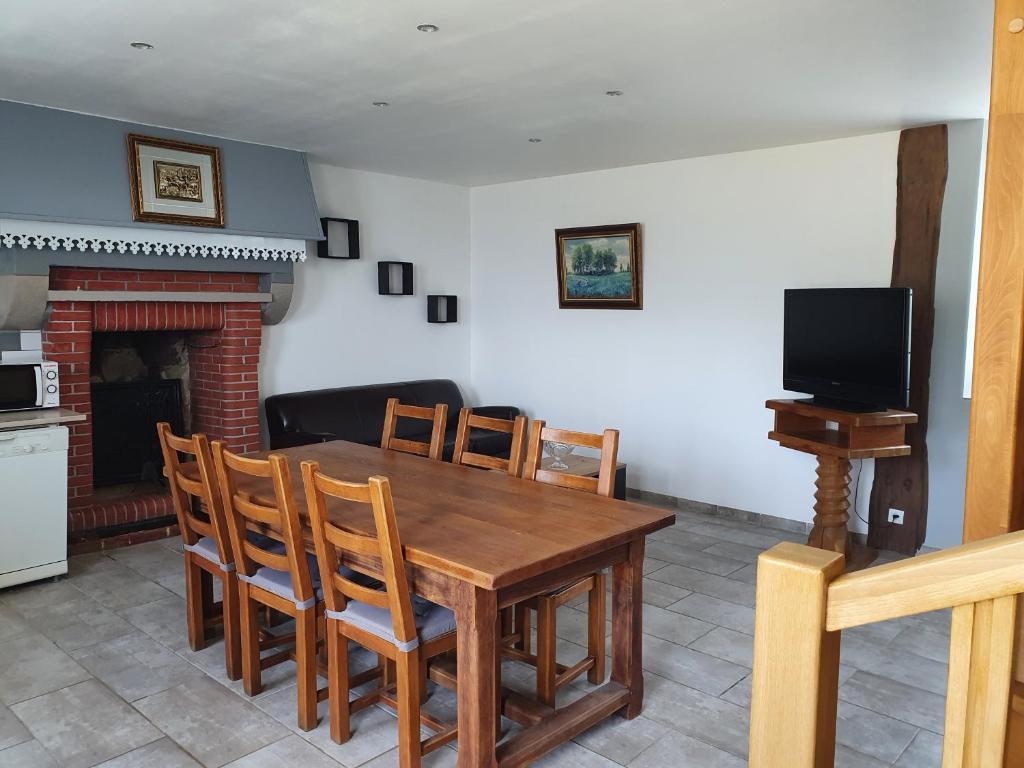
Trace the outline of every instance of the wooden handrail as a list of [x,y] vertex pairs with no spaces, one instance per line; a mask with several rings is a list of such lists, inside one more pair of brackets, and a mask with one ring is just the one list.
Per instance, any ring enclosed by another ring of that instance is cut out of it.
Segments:
[[1001,597],[1024,592],[1024,530],[841,576],[829,585],[825,629],[832,631]]
[[1024,592],[1024,530],[844,576],[842,555],[786,542],[762,553],[758,560],[749,764],[754,768],[826,768],[834,763],[841,629],[947,608],[953,609],[943,752],[943,768],[998,768],[1006,751],[1008,716],[1020,717],[1022,685],[1011,691],[1018,596]]

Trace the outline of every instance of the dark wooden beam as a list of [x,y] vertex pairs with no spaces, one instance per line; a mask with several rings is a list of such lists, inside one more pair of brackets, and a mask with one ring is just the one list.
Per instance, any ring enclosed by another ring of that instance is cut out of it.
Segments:
[[[918,423],[906,425],[906,438],[912,449],[910,455],[876,461],[869,508],[869,546],[910,554],[916,552],[924,542],[927,526],[928,473],[926,436],[928,423],[929,383],[934,322],[934,291],[942,209],[948,165],[946,124],[905,130],[899,136],[896,229],[891,285],[913,289],[911,339],[910,410],[918,414]],[[890,507],[905,511],[904,525],[892,525],[887,521]]]

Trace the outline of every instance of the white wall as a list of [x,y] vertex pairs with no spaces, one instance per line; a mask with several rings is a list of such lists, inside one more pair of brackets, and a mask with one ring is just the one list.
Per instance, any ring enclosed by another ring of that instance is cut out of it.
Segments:
[[[264,328],[261,373],[261,396],[293,391],[426,378],[451,378],[464,387],[469,384],[469,328],[462,316],[462,305],[469,293],[469,191],[463,187],[314,164],[309,167],[320,215],[352,218],[360,221],[361,259],[357,261],[335,261],[311,257],[295,268],[295,291],[289,312],[281,324]],[[377,264],[380,259],[414,262],[414,297],[379,296],[377,292]],[[427,324],[426,295],[432,293],[459,295],[461,321],[455,324]]]
[[929,455],[929,513],[926,544],[945,548],[962,542],[968,424],[970,401],[964,398],[965,352],[967,345],[972,263],[975,250],[978,220],[980,176],[985,134],[984,120],[954,122],[949,124],[949,167],[942,214],[940,242],[936,273],[934,334],[930,383],[929,420],[927,440]]
[[[889,285],[892,261],[898,132],[850,139],[475,188],[471,192],[472,309],[472,382],[478,400],[518,404],[551,424],[591,431],[612,425],[622,430],[621,458],[630,464],[629,486],[799,520],[811,519],[814,458],[781,448],[766,438],[772,419],[763,401],[786,394],[781,389],[783,289],[789,287]],[[557,301],[554,241],[555,228],[633,221],[644,225],[644,309],[640,311],[559,310]],[[860,506],[865,505],[871,479],[865,474]]]

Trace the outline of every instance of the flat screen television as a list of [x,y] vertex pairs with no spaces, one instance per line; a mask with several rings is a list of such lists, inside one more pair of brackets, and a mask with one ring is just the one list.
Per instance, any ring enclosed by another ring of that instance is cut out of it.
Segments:
[[814,395],[815,403],[847,410],[860,411],[908,407],[910,357],[911,290],[902,288],[833,288],[829,289],[790,289],[785,291],[783,387],[787,390]]

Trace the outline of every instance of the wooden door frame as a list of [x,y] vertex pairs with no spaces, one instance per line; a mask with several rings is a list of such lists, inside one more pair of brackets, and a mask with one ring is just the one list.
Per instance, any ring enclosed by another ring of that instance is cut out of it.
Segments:
[[[1024,300],[1024,151],[1024,15],[1024,0],[995,0],[991,97],[979,267],[976,324],[964,518],[964,541],[972,541],[1024,528]],[[1010,744],[1024,744],[1024,713],[1011,706],[1008,739]],[[1024,682],[1024,634],[1018,629],[1017,691]]]

